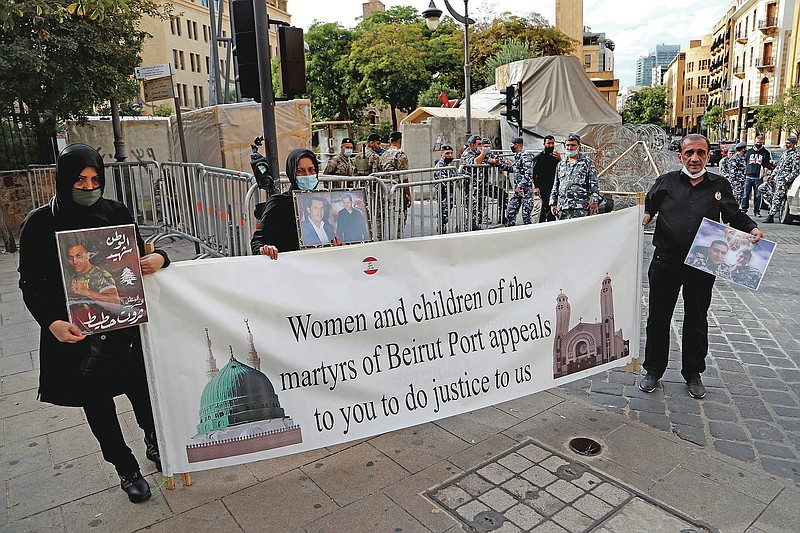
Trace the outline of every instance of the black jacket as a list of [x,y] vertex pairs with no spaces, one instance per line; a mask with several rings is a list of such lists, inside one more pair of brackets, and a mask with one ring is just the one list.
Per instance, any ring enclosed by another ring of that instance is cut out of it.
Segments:
[[748,233],[758,225],[742,212],[733,196],[730,183],[716,174],[706,172],[705,179],[693,187],[687,175],[679,170],[661,175],[647,194],[645,202],[645,211],[653,217],[658,214],[653,241],[654,246],[665,257],[677,263],[683,262],[686,257],[703,218],[729,223],[735,228]]
[[[120,392],[112,384],[96,383],[88,376],[81,376],[78,369],[89,349],[89,338],[74,344],[60,342],[49,330],[50,324],[57,320],[68,321],[68,312],[55,235],[57,231],[99,227],[134,223],[125,205],[115,201],[102,198],[90,207],[83,207],[72,202],[71,189],[77,175],[88,165],[97,168],[104,186],[102,160],[92,148],[77,144],[68,146],[59,158],[56,180],[57,193],[49,203],[30,212],[23,221],[20,236],[19,259],[20,286],[26,306],[41,328],[39,349],[40,367],[40,400],[58,405],[81,406],[97,394],[116,394]],[[137,228],[137,239],[140,255],[144,250],[144,245]],[[135,337],[138,333],[138,326],[125,329]],[[169,259],[163,251],[157,250],[165,259],[165,267]]]
[[559,160],[551,154],[548,154],[542,151],[533,158],[534,186],[540,189],[540,195],[543,202],[543,206],[548,206],[550,194],[554,183],[555,177],[556,167],[559,162]]
[[770,162],[771,158],[771,153],[767,149],[762,147],[760,151],[753,148],[747,150],[744,156],[746,164],[746,169],[745,173],[747,177],[759,178],[761,176],[762,168],[767,169],[771,169],[772,167]]

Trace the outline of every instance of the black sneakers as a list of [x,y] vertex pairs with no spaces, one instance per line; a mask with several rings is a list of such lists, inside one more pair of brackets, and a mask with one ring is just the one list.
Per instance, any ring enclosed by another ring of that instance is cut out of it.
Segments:
[[774,223],[774,216],[771,214],[767,215],[762,222],[765,223]]
[[688,388],[689,395],[693,398],[698,399],[702,398],[706,395],[706,391],[701,379],[700,375],[695,375],[687,378],[686,381]]
[[653,373],[647,372],[644,378],[640,381],[638,385],[639,389],[646,393],[650,393],[654,391],[660,378],[656,377]]
[[126,475],[120,475],[120,486],[128,495],[130,501],[134,503],[139,503],[144,501],[151,497],[151,493],[149,485],[146,479],[143,478],[139,470]]

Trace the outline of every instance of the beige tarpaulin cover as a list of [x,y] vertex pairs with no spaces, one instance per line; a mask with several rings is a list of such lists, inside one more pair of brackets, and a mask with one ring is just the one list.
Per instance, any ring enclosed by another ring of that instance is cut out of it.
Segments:
[[[231,104],[223,104],[188,112],[182,115],[185,135],[188,161],[202,163],[208,166],[251,172],[250,162],[251,144],[256,136],[263,132],[261,104],[253,101]],[[275,109],[279,165],[283,172],[287,153],[296,148],[309,148],[311,144],[311,117],[310,100],[298,99],[294,100],[276,102]],[[177,122],[173,120],[171,125],[174,153],[180,155],[180,149]]]
[[[403,119],[402,118],[401,123],[420,123],[432,117],[444,117],[465,118],[465,109],[461,108],[425,107],[419,107]],[[484,111],[480,109],[473,108],[471,111],[471,119],[487,119],[496,118],[496,115]]]
[[581,135],[585,143],[594,145],[594,133],[602,127],[613,125],[621,126],[621,117],[602,96],[590,80],[578,58],[571,56],[549,56],[540,58],[519,61],[503,66],[497,70],[497,86],[502,87],[522,81],[523,85],[522,97],[523,107],[522,111],[524,128],[540,135],[549,133],[561,137],[570,132],[575,132]]

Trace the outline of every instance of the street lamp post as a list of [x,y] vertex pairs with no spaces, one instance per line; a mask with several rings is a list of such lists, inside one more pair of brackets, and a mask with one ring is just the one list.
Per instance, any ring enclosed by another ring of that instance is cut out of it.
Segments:
[[[468,140],[471,135],[471,112],[470,97],[471,89],[470,68],[469,45],[469,26],[476,21],[468,17],[468,0],[464,0],[464,15],[459,14],[450,4],[448,0],[444,0],[447,10],[453,18],[464,25],[464,64],[465,96],[464,101],[465,105],[466,125],[465,139]],[[432,32],[437,29],[442,12],[436,6],[434,0],[431,0],[428,9],[422,13],[428,27]]]

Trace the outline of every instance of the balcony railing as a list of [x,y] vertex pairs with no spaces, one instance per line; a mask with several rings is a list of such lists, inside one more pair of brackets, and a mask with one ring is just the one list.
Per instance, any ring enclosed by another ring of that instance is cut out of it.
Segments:
[[748,39],[747,33],[744,31],[740,30],[735,33],[735,40],[740,43],[746,43]]
[[758,68],[769,68],[775,66],[775,56],[767,56],[761,57],[756,58],[755,66]]
[[758,21],[758,29],[766,32],[771,31],[776,29],[778,25],[778,17],[769,17]]

